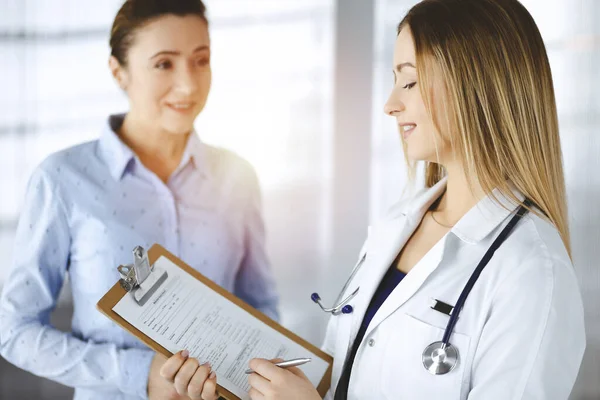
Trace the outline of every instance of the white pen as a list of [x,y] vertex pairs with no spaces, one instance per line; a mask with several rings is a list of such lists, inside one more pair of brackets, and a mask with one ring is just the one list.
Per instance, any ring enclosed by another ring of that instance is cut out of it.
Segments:
[[[295,367],[296,366],[302,365],[311,361],[311,358],[296,358],[298,359],[293,359],[284,361],[277,363],[273,364],[276,366],[283,368]],[[248,369],[244,372],[247,374],[250,374],[254,372],[252,369]]]

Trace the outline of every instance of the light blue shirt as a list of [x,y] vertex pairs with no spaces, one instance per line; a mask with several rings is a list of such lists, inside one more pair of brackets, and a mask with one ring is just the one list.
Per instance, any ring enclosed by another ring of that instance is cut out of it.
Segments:
[[[277,295],[271,270],[265,253],[264,232],[258,183],[254,170],[247,162],[230,152],[203,144],[195,133],[190,136],[181,163],[166,184],[142,165],[136,156],[115,134],[122,123],[124,116],[111,116],[100,138],[50,155],[33,173],[28,186],[17,231],[13,267],[5,284],[0,302],[0,349],[2,356],[15,365],[32,373],[75,388],[75,399],[135,399],[147,397],[147,381],[153,351],[99,312],[95,303],[120,279],[116,266],[132,262],[132,250],[137,244],[147,248],[157,242],[201,273],[271,317],[277,319]],[[49,325],[49,318],[67,274],[70,279],[74,308],[71,333],[60,332]]]

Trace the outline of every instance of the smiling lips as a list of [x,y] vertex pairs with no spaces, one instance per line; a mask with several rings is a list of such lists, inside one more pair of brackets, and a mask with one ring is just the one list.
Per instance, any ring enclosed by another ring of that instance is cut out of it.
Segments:
[[410,123],[400,123],[399,125],[402,136],[405,141],[413,132],[416,127],[416,124]]
[[173,110],[180,113],[187,113],[192,110],[194,109],[194,102],[177,102],[175,103],[167,103],[167,106]]

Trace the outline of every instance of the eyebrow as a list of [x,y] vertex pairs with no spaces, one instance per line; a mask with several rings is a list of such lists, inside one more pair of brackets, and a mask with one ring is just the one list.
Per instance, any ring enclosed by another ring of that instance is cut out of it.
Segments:
[[[161,55],[173,55],[178,56],[176,55],[181,55],[181,51],[171,50],[165,50],[157,53],[153,55],[150,59],[153,59]],[[195,53],[204,50],[209,50],[209,46],[205,45],[201,45],[194,49],[193,53]]]
[[401,72],[401,70],[405,67],[411,67],[416,69],[415,65],[409,62],[405,62],[405,63],[398,64],[395,69],[396,69],[397,72]]

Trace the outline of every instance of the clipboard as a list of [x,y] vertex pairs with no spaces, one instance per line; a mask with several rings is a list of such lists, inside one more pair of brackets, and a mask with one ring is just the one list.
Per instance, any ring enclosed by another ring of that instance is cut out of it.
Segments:
[[[143,305],[147,300],[167,278],[166,272],[158,268],[154,268],[154,264],[160,257],[164,257],[221,296],[227,299],[259,320],[325,361],[328,365],[327,369],[316,390],[323,398],[330,387],[333,357],[292,332],[212,281],[185,263],[158,244],[153,244],[146,254],[140,246],[134,248],[134,265],[118,266],[122,277],[97,303],[98,310],[120,326],[135,336],[150,348],[168,358],[173,354],[135,327],[112,309],[125,296],[137,289],[138,293],[131,293],[139,304]],[[218,384],[218,390],[220,398],[228,400],[240,400],[240,398],[225,388]],[[140,284],[136,283],[138,275],[144,277]]]

